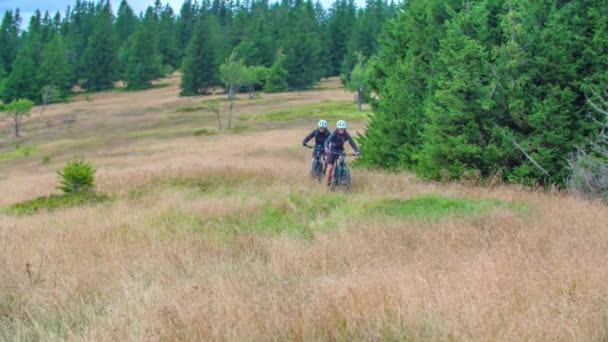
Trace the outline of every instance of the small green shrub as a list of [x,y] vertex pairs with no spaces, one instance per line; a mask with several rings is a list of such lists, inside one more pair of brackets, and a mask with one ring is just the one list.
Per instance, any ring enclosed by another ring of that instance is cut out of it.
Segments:
[[42,164],[45,165],[50,163],[50,156],[46,155],[42,157]]
[[94,186],[94,177],[95,169],[87,162],[77,159],[75,160],[67,161],[62,170],[57,172],[59,176],[60,184],[58,188],[67,194],[72,194],[80,192],[85,192],[93,190]]

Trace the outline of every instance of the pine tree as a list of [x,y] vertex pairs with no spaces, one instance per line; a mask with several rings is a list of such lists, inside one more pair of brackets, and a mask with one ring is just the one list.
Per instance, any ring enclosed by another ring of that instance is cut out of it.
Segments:
[[[585,49],[585,36],[588,32],[586,16],[588,12],[588,6],[582,3],[556,4],[542,3],[527,9],[532,11],[536,18],[545,17],[544,25],[536,29],[530,54],[535,57],[530,67],[533,71],[532,83],[535,87],[529,86],[526,96],[533,100],[525,117],[525,130],[531,133],[526,135],[526,140],[522,147],[530,157],[514,168],[509,177],[516,181],[562,184],[567,177],[568,171],[566,156],[574,150],[574,146],[582,144],[590,129],[596,128],[589,125],[586,119],[586,99],[579,85],[587,74],[586,65],[591,62],[590,56],[580,55]],[[534,164],[532,160],[546,170],[546,173]]]
[[2,47],[0,50],[0,63],[6,72],[10,72],[12,64],[17,55],[19,44],[19,36],[20,32],[19,28],[21,24],[21,18],[18,10],[16,10],[14,14],[9,10],[4,13],[4,16],[0,27],[0,46]]
[[315,17],[318,27],[317,37],[318,37],[320,44],[319,57],[318,61],[319,67],[322,72],[322,76],[326,77],[330,76],[331,72],[331,53],[329,47],[330,39],[328,35],[328,23],[329,17],[327,12],[324,8],[320,1],[315,2],[314,12],[315,10]]
[[97,15],[94,28],[82,58],[82,65],[84,68],[84,76],[86,77],[85,88],[90,91],[101,90],[112,88],[113,82],[117,76],[117,54],[118,50],[117,41],[113,27],[113,21],[111,11],[109,5],[105,5]]
[[55,35],[55,36],[43,51],[41,64],[38,73],[39,84],[43,86],[54,86],[59,92],[59,97],[64,98],[69,92],[72,85],[71,80],[73,79],[71,68],[67,60],[66,49],[61,35]]
[[0,62],[0,106],[2,105],[3,101],[2,101],[4,98],[6,78],[6,73],[2,64]]
[[34,61],[35,65],[40,65],[41,57],[43,49],[44,42],[43,38],[44,32],[42,20],[42,16],[39,10],[36,10],[34,14],[30,19],[27,31],[28,33],[27,38],[28,42],[27,43],[29,46],[31,55]]
[[142,22],[131,37],[128,52],[128,62],[125,77],[128,89],[143,89],[149,87],[152,81],[162,74],[162,57],[159,53],[158,44],[158,40],[156,36],[154,13],[152,7],[148,7]]
[[289,87],[296,89],[304,89],[312,87],[315,83],[322,75],[324,71],[323,67],[318,63],[320,51],[320,41],[318,36],[311,2],[309,2],[298,7],[290,13],[291,30],[283,41],[284,52],[286,56],[285,63],[285,67],[288,72],[287,80]]
[[11,72],[5,82],[4,97],[5,102],[9,102],[21,98],[25,98],[34,101],[39,99],[39,92],[40,88],[35,80],[36,80],[36,66],[32,54],[31,47],[27,43],[21,45],[16,58],[12,66]]
[[121,45],[127,42],[130,36],[134,33],[138,23],[138,19],[133,10],[126,0],[121,0],[117,13],[117,16],[115,22],[115,27],[118,39],[118,40]]
[[161,11],[158,26],[158,42],[159,52],[162,57],[162,62],[163,66],[170,66],[173,68],[179,67],[179,56],[180,54],[177,48],[175,29],[175,17],[172,9],[167,3]]
[[87,77],[89,64],[84,61],[83,56],[87,43],[95,25],[96,20],[94,4],[81,0],[77,0],[73,9],[67,11],[65,25],[63,29],[65,38],[64,42],[68,51],[68,59],[74,70],[74,75],[73,84]]
[[489,115],[493,103],[489,97],[490,87],[487,75],[489,74],[488,53],[477,38],[484,33],[483,21],[488,17],[483,6],[476,6],[459,13],[448,26],[445,39],[441,40],[437,68],[442,71],[436,76],[437,87],[432,100],[427,103],[426,114],[429,119],[424,135],[424,145],[420,154],[419,170],[425,176],[437,179],[448,177],[457,178],[469,174],[480,174],[487,177],[493,171],[498,159],[498,152],[492,137],[494,118]]
[[215,86],[219,84],[219,65],[217,61],[217,53],[215,43],[216,39],[213,25],[211,21],[213,18],[207,15],[201,15],[197,23],[194,33],[186,51],[182,67],[182,77],[180,85],[182,96],[189,96],[199,94],[206,94]]
[[176,23],[176,37],[177,49],[181,53],[179,57],[180,59],[184,57],[186,50],[193,35],[196,25],[197,25],[198,15],[197,16],[198,9],[197,5],[190,0],[185,0],[180,10],[180,13]]
[[417,164],[416,158],[423,143],[424,117],[424,105],[434,88],[433,80],[436,72],[433,68],[439,48],[439,41],[445,36],[445,24],[453,13],[451,9],[458,10],[463,2],[456,0],[447,2],[439,0],[411,1],[404,4],[402,9],[395,19],[388,22],[380,39],[381,47],[378,58],[373,67],[374,71],[373,91],[379,95],[377,100],[372,101],[373,115],[364,135],[359,138],[361,142],[361,156],[358,161],[360,164],[379,166],[391,169],[399,168],[414,169]]
[[347,51],[347,45],[350,39],[356,20],[356,8],[354,0],[336,0],[332,5],[330,12],[330,17],[328,25],[329,47],[329,51],[331,55],[330,75],[339,75],[343,61]]
[[288,90],[287,78],[288,74],[284,66],[285,61],[285,57],[281,49],[279,49],[276,54],[275,60],[274,62],[268,71],[264,88],[265,92],[280,92]]

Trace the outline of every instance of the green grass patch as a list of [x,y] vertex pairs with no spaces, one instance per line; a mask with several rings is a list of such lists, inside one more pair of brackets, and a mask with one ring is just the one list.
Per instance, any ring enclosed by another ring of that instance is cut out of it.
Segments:
[[2,213],[17,215],[31,215],[43,210],[53,211],[58,209],[85,205],[101,203],[108,201],[110,198],[107,194],[92,192],[80,192],[82,193],[68,194],[54,194],[47,196],[43,196],[30,200],[10,205],[1,209]]
[[22,157],[28,156],[37,152],[38,150],[38,146],[32,145],[28,146],[20,146],[16,148],[13,150],[6,151],[4,152],[0,152],[0,161],[7,161],[15,159]]
[[162,213],[151,219],[150,225],[169,236],[174,236],[186,233],[203,234],[213,234],[225,238],[233,237],[237,234],[242,233],[252,233],[266,235],[277,235],[283,233],[287,233],[304,237],[309,237],[306,224],[302,222],[291,212],[285,208],[266,205],[253,212],[236,212],[230,215],[215,217],[206,217],[188,213],[172,210]]
[[365,111],[358,111],[355,104],[350,102],[328,101],[307,104],[293,105],[259,114],[239,117],[238,120],[256,120],[279,121],[284,121],[307,118],[323,118],[327,120],[348,119],[364,119],[368,116]]
[[450,216],[457,216],[480,215],[488,214],[492,211],[499,208],[508,208],[520,212],[527,211],[527,206],[523,204],[512,204],[504,201],[492,199],[469,199],[465,198],[449,197],[433,194],[428,194],[406,199],[383,199],[378,201],[370,202],[363,204],[364,212],[368,214],[419,220],[438,220]]
[[286,208],[268,206],[266,207],[262,207],[249,225],[250,229],[256,232],[275,234],[279,234],[283,232],[295,233],[297,235],[308,236],[307,225],[296,217],[293,212]]
[[333,193],[318,195],[303,194],[298,192],[294,192],[289,195],[289,199],[300,215],[309,220],[312,220],[319,217],[326,217],[335,209],[347,202],[347,198],[345,194]]

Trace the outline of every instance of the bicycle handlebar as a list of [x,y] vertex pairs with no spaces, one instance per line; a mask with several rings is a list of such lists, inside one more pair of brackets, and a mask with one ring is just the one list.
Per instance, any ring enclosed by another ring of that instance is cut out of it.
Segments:
[[348,153],[342,152],[338,153],[331,151],[333,152],[329,152],[335,155],[341,156],[339,155],[352,156],[358,156],[361,154],[359,153]]
[[303,145],[303,147],[305,147],[309,149],[313,149],[322,150],[325,148],[321,147],[307,145]]

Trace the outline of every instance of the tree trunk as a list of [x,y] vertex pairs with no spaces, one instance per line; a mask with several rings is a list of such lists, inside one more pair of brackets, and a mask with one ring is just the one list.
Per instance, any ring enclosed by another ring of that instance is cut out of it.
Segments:
[[20,137],[20,133],[19,135],[20,129],[20,121],[21,121],[19,116],[18,115],[14,115],[13,117],[14,123],[14,129],[15,137]]
[[228,125],[228,129],[230,129],[232,128],[231,124],[232,120],[233,101],[231,99],[229,109]]
[[222,130],[222,126],[221,121],[220,113],[219,111],[217,112],[216,113],[218,124],[218,131],[221,131]]
[[254,98],[254,86],[253,84],[249,84],[249,98],[250,100]]
[[231,101],[233,101],[234,97],[234,85],[232,84],[229,85],[228,94],[228,99]]
[[357,93],[357,107],[360,112],[362,108],[362,89],[360,88],[358,88]]

